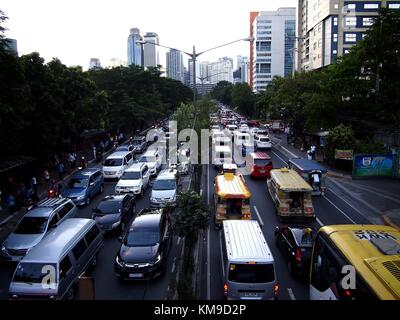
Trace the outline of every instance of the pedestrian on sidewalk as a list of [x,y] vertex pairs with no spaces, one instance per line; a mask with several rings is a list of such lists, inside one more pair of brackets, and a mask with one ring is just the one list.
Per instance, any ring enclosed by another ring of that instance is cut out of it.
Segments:
[[60,161],[57,167],[58,167],[59,180],[63,180],[65,171],[65,167],[63,163],[61,162]]
[[31,182],[31,188],[33,193],[38,193],[38,183],[36,177],[32,177]]
[[310,148],[312,159],[313,160],[315,160],[316,147],[313,143]]
[[6,199],[7,204],[9,208],[10,215],[13,214],[16,210],[16,203],[14,195],[11,192]]
[[96,148],[93,144],[92,146],[93,158],[95,161],[96,157]]
[[46,183],[47,187],[50,187],[50,174],[48,170],[44,170],[44,172],[43,176]]
[[308,160],[312,160],[312,157],[311,150],[308,150],[307,153],[307,158]]

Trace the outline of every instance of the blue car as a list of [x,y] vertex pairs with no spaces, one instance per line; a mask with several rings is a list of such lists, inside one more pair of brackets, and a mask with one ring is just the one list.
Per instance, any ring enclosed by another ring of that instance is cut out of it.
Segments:
[[103,175],[101,169],[97,168],[87,168],[83,170],[74,174],[65,188],[62,192],[60,196],[71,199],[77,205],[89,205],[91,200],[95,195],[103,192],[104,188],[104,180]]

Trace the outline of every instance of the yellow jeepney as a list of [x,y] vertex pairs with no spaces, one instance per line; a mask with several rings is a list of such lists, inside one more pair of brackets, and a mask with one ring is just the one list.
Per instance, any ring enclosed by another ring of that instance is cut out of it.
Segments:
[[312,194],[313,188],[294,170],[286,168],[282,168],[280,169],[274,169],[270,171],[270,177],[267,181],[267,185],[268,191],[275,205],[277,214],[280,219],[289,218],[298,218],[315,219],[314,209],[312,202]]
[[214,184],[214,197],[215,219],[216,225],[220,227],[223,220],[232,219],[238,219],[249,220],[251,219],[250,204],[250,199],[251,193],[250,193],[242,175],[238,175],[230,172],[215,176]]

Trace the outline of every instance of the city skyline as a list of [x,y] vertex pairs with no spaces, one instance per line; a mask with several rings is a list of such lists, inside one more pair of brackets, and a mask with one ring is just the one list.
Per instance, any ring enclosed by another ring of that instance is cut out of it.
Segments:
[[[275,10],[280,7],[296,6],[297,0],[276,1],[272,3],[259,0],[249,0],[244,3],[240,0],[223,0],[216,2],[205,0],[200,5],[196,2],[191,3],[172,0],[167,3],[159,0],[148,1],[144,3],[129,3],[119,0],[114,1],[111,6],[107,1],[59,1],[39,0],[35,2],[23,1],[3,0],[0,8],[9,19],[4,23],[7,29],[5,36],[18,40],[18,51],[21,56],[36,51],[48,62],[54,57],[59,59],[66,65],[80,65],[87,70],[90,58],[97,57],[102,61],[107,62],[114,58],[126,60],[127,44],[126,40],[130,29],[135,27],[140,29],[142,36],[148,32],[157,32],[161,44],[191,53],[195,44],[197,53],[222,44],[249,36],[249,11]],[[205,53],[198,58],[199,61],[217,61],[220,57],[228,56],[236,59],[236,55],[249,56],[249,43],[244,41]],[[165,60],[167,49],[159,48],[160,64],[166,66]],[[192,7],[196,7],[196,15],[191,14],[190,10],[182,11]]]

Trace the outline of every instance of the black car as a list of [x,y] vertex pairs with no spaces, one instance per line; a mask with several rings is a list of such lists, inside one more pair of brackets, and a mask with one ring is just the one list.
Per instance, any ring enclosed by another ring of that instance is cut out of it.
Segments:
[[275,229],[276,244],[283,254],[287,261],[289,273],[307,276],[309,273],[312,248],[316,235],[316,231],[314,229],[304,226],[277,226]]
[[133,195],[127,194],[123,195],[117,195],[107,196],[100,201],[96,208],[93,208],[93,213],[92,217],[96,222],[101,229],[106,232],[114,232],[112,231],[122,232],[125,230],[125,226],[129,223],[130,219],[135,215],[136,211],[135,199]]
[[119,238],[122,243],[115,260],[114,269],[118,278],[125,280],[143,280],[153,278],[162,274],[164,270],[167,256],[171,242],[169,221],[167,216],[162,209],[145,209],[140,212],[132,223],[125,235]]

